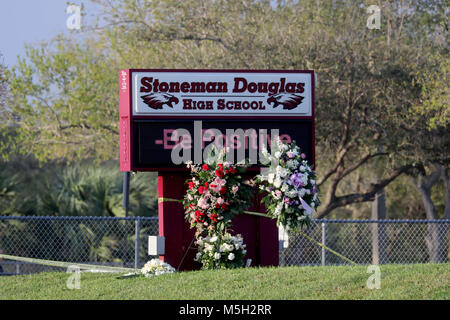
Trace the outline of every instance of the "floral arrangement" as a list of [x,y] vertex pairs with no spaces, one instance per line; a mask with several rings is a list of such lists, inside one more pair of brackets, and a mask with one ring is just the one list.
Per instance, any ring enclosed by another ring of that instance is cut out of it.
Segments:
[[203,165],[195,165],[191,162],[186,164],[191,171],[191,179],[187,180],[188,187],[183,202],[185,210],[185,218],[190,224],[191,228],[197,228],[196,234],[198,250],[196,261],[202,263],[203,269],[226,268],[242,267],[244,257],[246,253],[241,235],[233,236],[227,231],[235,214],[241,214],[250,204],[250,199],[252,195],[252,187],[245,183],[241,174],[245,169],[246,165],[233,165],[223,160],[225,153],[225,149],[220,152],[216,152],[218,156],[209,158]]
[[198,235],[203,234],[213,235],[224,230],[231,225],[231,220],[234,215],[240,213],[249,206],[251,193],[251,187],[243,183],[242,177],[239,173],[243,167],[236,167],[226,162],[222,163],[217,163],[211,162],[200,165],[187,164],[191,171],[192,179],[187,181],[188,187],[184,200],[185,214],[185,218],[190,222],[191,228],[197,228]]
[[269,168],[262,170],[262,173],[256,177],[256,181],[260,184],[260,190],[266,194],[262,200],[265,204],[269,216],[277,220],[277,225],[281,225],[286,228],[294,229],[310,223],[310,218],[315,209],[320,205],[316,183],[316,175],[306,160],[306,156],[294,142],[290,144],[283,143],[278,138],[277,143],[277,151],[270,154],[264,149],[263,154],[271,164]]
[[141,270],[141,272],[144,276],[149,277],[165,274],[175,273],[177,271],[172,266],[158,259],[153,259],[149,261],[148,261]]
[[204,269],[229,269],[242,267],[244,261],[244,257],[246,253],[246,246],[243,242],[243,239],[241,235],[232,236],[231,234],[226,232],[223,236],[219,235],[200,237],[197,239],[196,244],[198,245],[199,251],[196,256],[195,260],[202,263]]
[[[227,231],[235,214],[243,213],[249,206],[252,193],[252,188],[249,183],[244,183],[240,172],[245,170],[245,164],[238,167],[223,161],[223,153],[219,160],[208,161],[202,165],[186,164],[191,171],[192,178],[187,180],[188,188],[183,201],[185,209],[185,218],[190,222],[191,228],[197,228],[196,236],[198,248],[198,252],[195,260],[203,264],[203,269],[226,268],[242,267],[246,252],[241,235],[233,236]],[[315,173],[306,160],[306,156],[294,142],[290,144],[282,143],[279,138],[272,146],[272,155],[267,150],[263,150],[263,155],[271,165],[267,168],[261,169],[261,174],[256,177],[256,182],[260,185],[260,189],[265,195],[262,200],[265,204],[267,211],[267,216],[277,220],[277,225],[281,225],[287,229],[294,229],[310,223],[310,218],[315,209],[320,205]]]

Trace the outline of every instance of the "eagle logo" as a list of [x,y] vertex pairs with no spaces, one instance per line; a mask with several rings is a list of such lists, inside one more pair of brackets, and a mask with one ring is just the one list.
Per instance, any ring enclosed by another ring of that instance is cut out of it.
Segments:
[[145,95],[141,97],[143,99],[144,103],[148,105],[151,108],[156,110],[161,109],[163,109],[163,105],[166,105],[172,108],[173,108],[173,103],[177,104],[178,102],[179,104],[179,99],[172,95],[164,93],[150,93],[152,94]]
[[279,106],[279,105],[283,105],[283,109],[286,110],[290,110],[294,109],[300,105],[304,98],[304,97],[299,95],[293,94],[276,94],[271,96],[266,100],[269,105],[273,103],[273,108],[275,108]]

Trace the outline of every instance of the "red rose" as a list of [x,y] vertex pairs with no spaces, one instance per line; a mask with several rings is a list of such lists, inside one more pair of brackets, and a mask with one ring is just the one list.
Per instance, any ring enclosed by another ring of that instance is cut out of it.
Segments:
[[203,194],[205,190],[206,189],[202,186],[200,186],[198,190],[199,194]]
[[207,189],[209,186],[208,182],[205,182],[204,185]]
[[226,187],[224,186],[220,189],[219,193],[221,194],[225,194],[226,192]]
[[229,173],[229,171],[227,170],[225,170],[225,174],[228,175]]
[[220,206],[217,202],[215,206],[217,209],[220,208]]
[[222,208],[223,210],[227,210],[227,208],[228,208],[226,204],[222,204]]
[[208,164],[204,164],[202,167],[203,170],[205,171],[209,170],[209,168]]
[[194,186],[194,183],[192,182],[188,182],[188,183],[190,190],[192,190]]
[[197,217],[200,217],[204,215],[201,211],[197,210],[196,209],[195,214]]
[[236,172],[235,168],[232,166],[230,166],[230,172],[233,174],[237,173]]
[[223,169],[223,164],[219,163],[221,164],[218,164],[218,167],[221,169]]
[[220,178],[223,178],[224,175],[222,170],[215,170],[215,174]]

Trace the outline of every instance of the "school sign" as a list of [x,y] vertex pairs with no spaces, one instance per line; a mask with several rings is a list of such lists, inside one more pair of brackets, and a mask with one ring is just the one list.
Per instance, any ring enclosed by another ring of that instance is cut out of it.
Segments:
[[[201,152],[211,144],[236,150],[242,148],[246,149],[246,157],[256,160],[251,154],[252,150],[261,149],[262,144],[270,149],[272,136],[276,133],[284,141],[289,142],[295,140],[309,159],[314,163],[314,71],[278,70],[150,70],[128,69],[120,71],[120,159],[122,171],[146,171],[179,170],[184,167],[183,162],[189,158],[198,163],[202,162]],[[184,150],[184,155],[175,162],[173,156],[176,148]],[[244,132],[244,138],[239,140],[239,133]]]

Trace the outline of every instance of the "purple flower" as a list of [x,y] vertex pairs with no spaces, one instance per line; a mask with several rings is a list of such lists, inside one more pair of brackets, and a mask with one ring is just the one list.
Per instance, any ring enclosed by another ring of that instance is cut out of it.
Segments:
[[304,159],[306,158],[306,155],[303,153],[301,153],[301,158]]
[[304,186],[304,183],[302,179],[303,174],[299,173],[295,173],[291,175],[289,179],[289,183],[293,186],[298,189],[299,188]]

